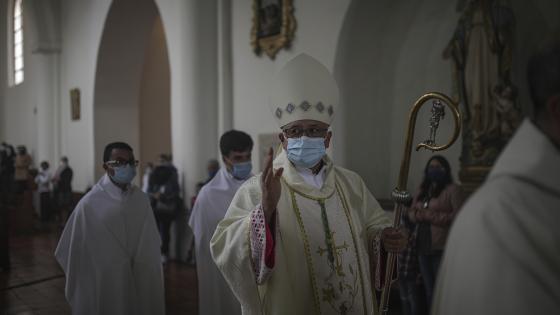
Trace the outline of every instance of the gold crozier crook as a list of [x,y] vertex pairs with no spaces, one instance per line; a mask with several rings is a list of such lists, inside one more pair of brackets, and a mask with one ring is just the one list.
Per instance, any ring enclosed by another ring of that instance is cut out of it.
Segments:
[[[460,134],[461,126],[461,114],[457,104],[452,101],[449,97],[441,93],[432,92],[424,95],[417,100],[410,111],[408,127],[397,187],[393,190],[392,195],[395,205],[393,227],[398,228],[400,224],[402,212],[404,207],[409,204],[412,198],[410,194],[407,190],[407,185],[411,153],[417,116],[420,108],[430,100],[434,99],[431,111],[431,117],[429,122],[430,130],[430,134],[429,138],[416,146],[416,151],[422,148],[433,151],[441,151],[446,149],[454,143]],[[445,107],[443,103],[451,108],[455,124],[454,132],[450,140],[447,144],[439,146],[436,143],[436,135],[440,120],[445,117]],[[384,315],[388,315],[388,301],[397,254],[389,253],[387,258],[386,265],[385,280],[381,297],[380,306],[380,314]]]

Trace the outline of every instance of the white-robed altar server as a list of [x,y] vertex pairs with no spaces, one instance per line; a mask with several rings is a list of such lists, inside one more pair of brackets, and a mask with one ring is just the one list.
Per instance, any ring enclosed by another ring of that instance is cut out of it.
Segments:
[[195,239],[196,264],[198,280],[199,314],[203,315],[224,314],[241,314],[240,304],[234,295],[212,259],[210,251],[210,241],[218,224],[224,217],[233,197],[238,189],[251,175],[252,168],[251,157],[253,142],[249,135],[241,131],[232,130],[223,134],[220,139],[220,149],[224,165],[210,181],[204,185],[198,195],[189,220]]
[[224,219],[219,224],[210,243],[213,258],[240,302],[244,314],[377,314],[377,307],[371,286],[368,249],[375,238],[382,239],[386,249],[394,252],[405,247],[406,234],[390,228],[391,216],[387,215],[369,191],[360,176],[353,172],[334,165],[326,153],[332,134],[329,129],[338,101],[338,88],[334,79],[323,65],[308,55],[302,54],[290,61],[277,75],[271,92],[270,105],[281,130],[279,137],[284,148],[274,160],[270,149],[263,173],[248,180],[237,192]]
[[66,225],[55,253],[56,258],[62,267],[66,276],[66,297],[74,314],[84,315],[127,314],[161,315],[165,314],[163,280],[159,248],[161,242],[147,195],[130,183],[136,174],[137,162],[129,145],[121,142],[108,144],[104,150],[103,165],[106,173],[90,192],[83,197],[74,210]]
[[433,304],[433,314],[476,315],[505,314],[560,314],[560,230],[558,226],[560,219],[560,39],[558,35],[547,41],[529,61],[527,70],[529,86],[534,107],[535,118],[525,120],[502,153],[484,184],[465,205],[453,226],[446,246],[446,251],[440,271]]

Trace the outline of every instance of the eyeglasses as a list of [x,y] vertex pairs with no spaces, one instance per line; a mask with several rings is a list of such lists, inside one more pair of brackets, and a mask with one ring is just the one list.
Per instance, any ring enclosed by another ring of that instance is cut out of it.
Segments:
[[139,161],[137,160],[127,160],[129,161],[121,160],[111,160],[106,162],[105,163],[105,164],[111,167],[121,167],[126,165],[130,165],[134,167],[137,167],[139,163]]
[[300,137],[304,135],[308,137],[325,137],[328,131],[328,128],[310,128],[306,129],[298,127],[293,127],[291,128],[283,129],[283,131],[289,139],[290,138],[296,138]]

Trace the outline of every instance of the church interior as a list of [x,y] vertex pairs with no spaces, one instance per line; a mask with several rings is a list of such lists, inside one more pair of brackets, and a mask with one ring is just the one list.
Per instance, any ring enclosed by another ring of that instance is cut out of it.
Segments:
[[[409,112],[418,99],[429,92],[441,93],[461,111],[458,122],[449,106],[434,127],[435,101],[429,100],[419,110],[411,142],[415,145],[424,141],[443,144],[458,131],[456,142],[444,151],[411,150],[407,189],[412,193],[423,183],[424,167],[436,153],[448,159],[452,177],[469,195],[478,189],[524,117],[532,116],[531,100],[525,72],[529,58],[544,34],[560,31],[560,2],[556,0],[428,0],[406,1],[363,0],[0,0],[0,142],[5,143],[0,178],[0,255],[9,261],[0,271],[0,314],[72,314],[65,296],[65,274],[53,255],[65,224],[64,214],[44,219],[38,175],[43,161],[50,163],[50,172],[59,176],[59,162],[73,170],[67,213],[95,186],[105,173],[104,146],[119,140],[130,144],[139,163],[133,183],[141,188],[150,165],[165,161],[175,166],[182,206],[171,224],[169,253],[163,262],[166,314],[196,314],[200,309],[197,288],[197,263],[192,249],[193,237],[188,221],[197,192],[209,175],[209,161],[218,160],[223,165],[219,142],[220,136],[231,129],[243,131],[253,139],[252,161],[254,175],[264,170],[269,147],[279,148],[278,129],[268,103],[275,76],[290,60],[303,53],[313,57],[329,70],[339,86],[340,98],[331,127],[332,139],[327,153],[335,164],[356,172],[387,213],[393,213],[392,191],[399,183],[409,127]],[[9,180],[6,165],[10,148],[15,153],[24,149],[30,158],[24,179]],[[390,296],[391,314],[404,314],[396,283]]]

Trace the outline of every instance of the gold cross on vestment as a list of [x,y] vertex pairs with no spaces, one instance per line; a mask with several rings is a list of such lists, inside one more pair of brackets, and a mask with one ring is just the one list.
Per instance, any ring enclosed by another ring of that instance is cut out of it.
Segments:
[[328,253],[329,262],[335,269],[338,276],[344,276],[342,261],[342,252],[348,250],[349,246],[346,241],[341,245],[336,246],[334,239],[334,232],[330,232],[327,236],[326,244],[327,242],[327,248],[318,247],[317,253],[322,257],[324,253]]

